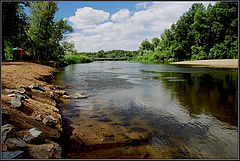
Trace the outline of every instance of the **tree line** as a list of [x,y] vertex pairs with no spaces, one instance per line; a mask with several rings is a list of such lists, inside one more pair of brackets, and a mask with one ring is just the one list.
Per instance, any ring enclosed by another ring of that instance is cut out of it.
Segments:
[[177,22],[171,25],[170,29],[165,29],[160,38],[154,37],[151,42],[147,39],[143,41],[139,47],[139,52],[138,61],[143,62],[167,62],[187,60],[215,59],[234,58],[238,58],[238,2],[216,2],[214,5],[209,4],[206,9],[202,3],[195,3],[191,6],[189,10],[182,15]]
[[[3,14],[3,49],[2,60],[11,60],[14,54],[12,49],[16,47],[20,47],[28,53],[28,59],[36,61],[48,61],[52,60],[57,61],[65,54],[67,49],[65,47],[67,43],[68,47],[70,45],[66,42],[61,45],[61,41],[64,39],[64,35],[68,33],[73,32],[72,26],[68,25],[66,20],[64,20],[61,18],[57,20],[55,18],[55,14],[58,9],[56,2],[44,2],[36,1],[32,2],[2,2]],[[25,6],[29,8],[30,15],[28,17],[24,11]]]

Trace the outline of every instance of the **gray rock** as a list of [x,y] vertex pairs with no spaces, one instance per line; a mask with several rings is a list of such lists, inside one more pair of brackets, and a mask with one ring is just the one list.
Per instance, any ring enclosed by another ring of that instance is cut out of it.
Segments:
[[23,158],[23,156],[24,152],[20,150],[16,150],[18,151],[10,151],[2,152],[2,159],[19,159]]
[[8,123],[10,118],[10,114],[9,114],[8,110],[4,109],[2,109],[2,124],[7,124]]
[[45,90],[42,86],[37,83],[33,83],[35,84],[28,86],[29,88],[34,89],[41,90],[39,91],[45,92]]
[[49,126],[55,126],[56,125],[56,121],[54,117],[51,115],[49,115],[42,120],[44,121],[42,121],[44,125]]
[[43,119],[43,118],[42,114],[38,114],[40,115],[36,116],[36,120],[38,121],[42,121]]
[[14,127],[14,126],[10,124],[6,124],[6,125],[1,126],[1,141],[6,141],[4,140],[8,137],[7,136],[9,133]]
[[9,138],[5,141],[5,145],[6,144],[8,149],[13,151],[14,150],[18,150],[23,149],[27,146],[25,142],[25,141],[22,140],[18,138]]
[[23,98],[21,97],[17,97],[15,98],[10,101],[11,105],[11,107],[15,108],[19,108],[22,107],[23,103],[22,102]]
[[28,154],[31,158],[38,159],[60,159],[61,157],[62,150],[60,146],[56,143],[53,142],[48,144],[34,145],[29,145],[28,148]]
[[32,130],[31,128],[25,136],[24,134],[23,140],[28,143],[36,144],[44,142],[45,137],[44,133],[36,128],[32,128]]

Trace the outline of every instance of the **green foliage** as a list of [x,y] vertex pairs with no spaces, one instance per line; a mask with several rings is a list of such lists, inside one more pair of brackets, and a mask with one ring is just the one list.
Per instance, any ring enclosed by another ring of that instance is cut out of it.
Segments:
[[74,54],[64,55],[63,58],[59,59],[59,62],[60,66],[64,66],[69,64],[73,64],[86,63],[92,62],[92,59],[86,56],[78,54],[79,55],[72,53]]
[[165,29],[163,33],[161,34],[160,39],[156,38],[152,38],[152,43],[147,40],[144,40],[139,47],[139,52],[138,61],[146,63],[147,62],[151,63],[154,62],[167,62],[187,60],[214,59],[234,58],[238,58],[238,46],[237,44],[238,40],[237,27],[238,17],[237,13],[238,11],[237,6],[238,8],[237,2],[216,2],[214,6],[210,4],[206,9],[202,3],[194,3],[187,12],[182,15],[179,19],[176,24],[171,25],[170,29]]

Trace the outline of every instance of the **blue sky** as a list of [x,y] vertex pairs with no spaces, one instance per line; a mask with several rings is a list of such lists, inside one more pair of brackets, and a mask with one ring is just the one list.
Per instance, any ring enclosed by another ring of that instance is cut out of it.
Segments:
[[[193,3],[202,3],[199,1],[196,2],[192,1],[141,1],[72,1],[68,2],[64,1],[58,1],[57,4],[59,9],[56,14],[56,19],[61,17],[67,20],[69,25],[73,25],[74,33],[68,34],[66,41],[70,42],[75,44],[75,49],[80,52],[85,51],[96,51],[103,50],[107,51],[116,49],[127,50],[138,50],[139,46],[144,39],[150,40],[154,37],[159,37],[164,30],[170,27],[172,23],[176,23],[180,16],[188,10]],[[206,8],[208,4],[213,2],[202,2]]]

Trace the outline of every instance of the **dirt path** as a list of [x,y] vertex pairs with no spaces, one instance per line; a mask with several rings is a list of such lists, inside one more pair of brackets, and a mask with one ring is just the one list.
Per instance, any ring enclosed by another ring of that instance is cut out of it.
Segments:
[[214,59],[212,60],[199,60],[189,61],[173,62],[171,64],[185,65],[200,66],[210,67],[223,68],[238,68],[238,59]]

